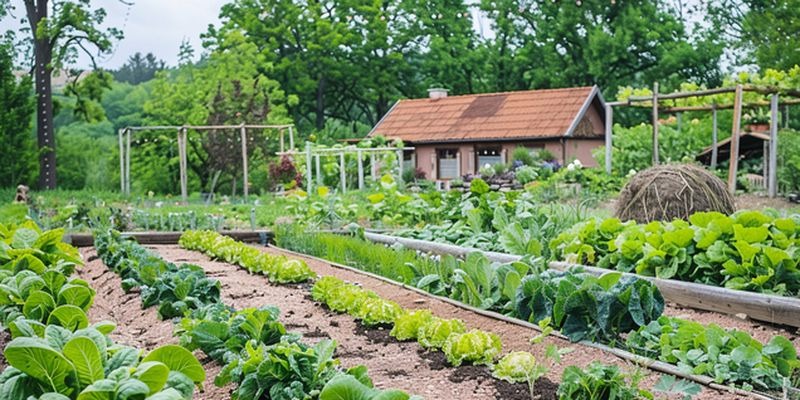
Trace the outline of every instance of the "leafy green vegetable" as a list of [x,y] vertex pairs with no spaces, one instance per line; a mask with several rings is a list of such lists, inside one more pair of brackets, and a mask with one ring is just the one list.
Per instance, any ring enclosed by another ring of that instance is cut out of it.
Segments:
[[627,376],[621,372],[617,366],[605,365],[595,361],[590,364],[584,369],[574,366],[568,366],[564,371],[557,393],[559,400],[583,400],[616,399],[620,400],[653,399],[652,393],[638,387],[641,377],[637,375]]
[[536,381],[547,373],[549,369],[541,363],[538,363],[533,355],[527,352],[520,351],[511,352],[506,355],[496,364],[492,368],[494,377],[500,379],[513,383],[523,382],[529,384],[529,390],[531,395],[531,399],[535,399],[534,385]]
[[502,345],[500,339],[496,334],[477,330],[472,330],[462,334],[455,334],[451,335],[446,339],[442,349],[450,363],[455,366],[459,366],[464,362],[471,362],[474,364],[482,364],[491,365],[494,359],[502,350]]

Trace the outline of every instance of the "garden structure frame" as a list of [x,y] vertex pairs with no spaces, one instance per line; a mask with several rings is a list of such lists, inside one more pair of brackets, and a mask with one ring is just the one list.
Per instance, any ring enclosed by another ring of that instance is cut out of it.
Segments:
[[243,193],[246,200],[249,194],[248,181],[247,136],[247,129],[277,129],[280,133],[280,148],[281,152],[285,151],[285,130],[289,132],[289,149],[294,147],[294,124],[273,125],[241,124],[237,125],[192,125],[170,126],[138,126],[122,128],[118,131],[120,168],[120,178],[121,190],[124,195],[130,195],[130,161],[132,133],[144,131],[176,131],[179,157],[181,196],[184,203],[188,200],[187,149],[187,131],[191,129],[197,131],[220,130],[238,130],[241,136],[243,183]]
[[[695,91],[660,94],[658,83],[654,83],[652,96],[632,96],[623,101],[607,102],[605,106],[606,115],[605,138],[605,171],[611,174],[612,166],[612,147],[613,107],[629,107],[652,108],[653,141],[652,146],[652,165],[659,165],[658,141],[659,135],[659,113],[678,115],[679,119],[682,112],[712,111],[712,142],[711,167],[717,167],[718,138],[717,110],[733,109],[733,120],[729,167],[727,183],[730,191],[735,193],[739,154],[739,145],[741,133],[742,108],[770,107],[770,138],[767,150],[766,181],[769,198],[777,196],[777,172],[778,118],[779,96],[790,97],[782,101],[787,113],[789,105],[800,104],[800,91],[783,89],[775,87],[738,84],[734,87],[726,87]],[[734,92],[734,102],[730,104],[715,104],[696,106],[670,106],[662,105],[663,101],[710,96]],[[743,92],[752,92],[770,96],[770,101],[743,102]],[[652,105],[642,104],[648,102]]]
[[[286,155],[290,157],[294,157],[301,154],[305,154],[306,158],[306,168],[307,192],[311,192],[314,181],[314,172],[316,175],[316,183],[318,187],[323,185],[322,180],[323,177],[320,160],[321,156],[335,157],[339,157],[340,186],[342,194],[347,191],[345,164],[345,156],[349,154],[355,154],[357,159],[358,167],[358,190],[364,189],[365,174],[363,162],[366,154],[370,155],[370,174],[373,181],[378,180],[377,171],[376,155],[395,152],[397,156],[398,171],[397,180],[401,185],[403,181],[402,175],[403,173],[403,156],[406,151],[414,151],[415,147],[390,147],[360,148],[352,145],[343,147],[333,148],[320,148],[314,149],[311,142],[306,142],[305,151],[300,152],[293,149],[288,151],[282,151],[276,154],[281,156]],[[314,167],[312,170],[312,157],[314,163]]]

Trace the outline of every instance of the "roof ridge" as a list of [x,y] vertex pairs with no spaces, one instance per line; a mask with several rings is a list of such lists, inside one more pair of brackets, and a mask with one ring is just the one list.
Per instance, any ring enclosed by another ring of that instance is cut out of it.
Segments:
[[554,92],[584,89],[591,90],[595,86],[579,86],[575,87],[555,88],[540,89],[512,90],[499,92],[481,93],[455,95],[434,99],[428,97],[399,99],[397,102],[412,102],[436,100],[437,101],[456,98],[475,97],[495,96],[513,94],[523,94],[537,92]]

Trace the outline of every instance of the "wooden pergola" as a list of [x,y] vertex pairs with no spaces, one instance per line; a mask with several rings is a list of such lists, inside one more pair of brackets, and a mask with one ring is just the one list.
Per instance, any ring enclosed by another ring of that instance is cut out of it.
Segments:
[[[735,192],[739,153],[739,140],[741,132],[742,108],[770,107],[770,137],[767,155],[767,181],[768,195],[774,198],[777,194],[777,173],[778,117],[779,95],[792,98],[781,101],[783,105],[800,104],[800,90],[790,90],[773,87],[738,84],[734,87],[726,87],[703,90],[665,94],[659,94],[658,83],[654,83],[652,96],[632,96],[623,101],[609,102],[605,104],[606,119],[605,134],[605,167],[607,174],[612,172],[612,147],[613,107],[639,107],[652,108],[653,142],[652,165],[659,165],[658,139],[659,133],[659,113],[678,114],[685,112],[712,111],[712,147],[711,166],[717,166],[717,110],[733,109],[733,121],[728,178],[728,187],[731,192]],[[715,104],[695,106],[661,106],[662,101],[711,96],[729,93],[734,93],[734,102],[730,104]],[[743,102],[743,92],[752,92],[770,96],[770,101]],[[650,106],[640,103],[652,102]]]
[[130,195],[130,160],[132,133],[144,131],[176,131],[179,156],[180,181],[182,201],[186,202],[188,198],[187,152],[186,147],[188,130],[204,131],[213,130],[239,130],[241,137],[243,181],[243,193],[245,198],[249,196],[248,181],[247,136],[247,129],[278,129],[280,133],[280,148],[281,152],[285,151],[285,130],[289,131],[289,149],[294,148],[294,124],[276,125],[258,125],[240,124],[238,125],[192,125],[170,126],[139,126],[122,128],[118,132],[120,159],[120,174],[121,190],[123,194]]

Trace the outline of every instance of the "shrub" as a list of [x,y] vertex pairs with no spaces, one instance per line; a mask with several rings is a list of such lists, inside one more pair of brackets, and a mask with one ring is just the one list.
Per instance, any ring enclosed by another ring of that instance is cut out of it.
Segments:
[[532,166],[536,164],[536,157],[531,153],[531,149],[522,146],[518,146],[513,150],[512,155],[512,159],[514,162],[518,162],[525,166]]
[[538,174],[537,169],[531,166],[526,165],[519,168],[515,171],[516,180],[523,185],[534,181],[538,178]]

